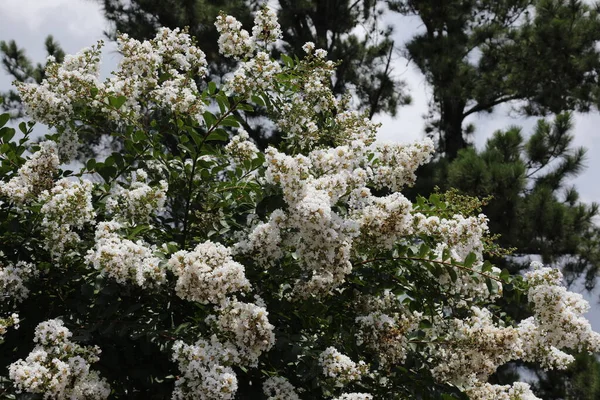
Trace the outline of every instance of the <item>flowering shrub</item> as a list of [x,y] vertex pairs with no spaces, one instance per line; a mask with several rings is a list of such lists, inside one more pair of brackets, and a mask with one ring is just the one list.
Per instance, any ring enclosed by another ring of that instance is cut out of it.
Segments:
[[[535,263],[525,277],[512,277],[484,260],[490,245],[485,216],[436,196],[413,203],[401,194],[402,188],[414,182],[416,168],[430,159],[434,145],[428,140],[409,145],[375,143],[376,124],[350,108],[350,99],[334,97],[328,86],[335,67],[313,43],[306,43],[304,58],[272,60],[267,53],[281,33],[272,10],[259,10],[250,35],[234,17],[222,15],[217,21],[220,50],[240,65],[219,84],[205,81],[206,57],[185,32],[163,28],[153,40],[140,42],[121,35],[118,44],[124,57],[113,76],[102,83],[98,76],[99,46],[66,58],[62,65],[52,63],[42,84],[17,84],[32,119],[52,128],[39,145],[30,143],[32,124],[20,124],[21,136],[13,142],[14,129],[0,126],[0,251],[1,316],[3,393],[33,392],[52,399],[158,398],[189,399],[373,399],[412,398],[535,399],[527,384],[494,385],[487,382],[498,367],[514,359],[540,363],[544,368],[565,368],[574,358],[564,350],[596,352],[600,349],[600,337],[582,316],[589,306],[581,297],[564,289],[560,272]],[[66,169],[81,136],[92,133],[109,137],[120,149],[106,158],[88,158],[75,172]],[[278,147],[258,148],[247,133],[259,109],[282,138]],[[531,303],[531,316],[521,321],[510,319],[495,303],[500,297],[509,302],[521,298]]]

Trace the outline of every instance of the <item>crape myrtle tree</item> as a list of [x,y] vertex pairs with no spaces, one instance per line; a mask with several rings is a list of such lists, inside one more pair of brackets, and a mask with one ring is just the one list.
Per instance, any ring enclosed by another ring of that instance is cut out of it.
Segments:
[[473,126],[465,126],[465,119],[471,115],[483,112],[491,112],[497,105],[509,103],[518,111],[526,115],[557,114],[568,110],[588,111],[599,103],[600,39],[600,9],[597,4],[576,0],[451,0],[447,1],[427,0],[389,0],[390,7],[402,14],[418,17],[423,22],[424,32],[416,35],[406,45],[407,56],[423,73],[433,92],[430,132],[439,134],[440,150],[451,159],[456,158],[459,150],[467,146],[467,135],[473,132]]
[[[101,83],[98,77],[99,46],[49,65],[42,83],[21,83],[17,87],[31,119],[51,129],[39,144],[29,142],[33,123],[21,123],[19,135],[5,124],[10,116],[1,116],[0,287],[3,295],[1,329],[2,397],[24,392],[48,398],[301,399],[536,399],[527,384],[495,385],[487,381],[497,368],[514,359],[538,363],[547,369],[564,369],[574,358],[564,351],[595,352],[600,348],[600,337],[582,316],[589,306],[582,297],[563,288],[561,272],[534,262],[526,275],[513,277],[483,259],[501,251],[490,239],[486,215],[478,214],[479,200],[454,202],[451,195],[436,195],[411,203],[400,191],[414,182],[416,168],[430,158],[435,148],[431,140],[410,144],[374,144],[376,127],[364,113],[351,110],[348,99],[336,98],[327,84],[335,68],[324,50],[307,41],[303,58],[273,60],[266,51],[282,32],[273,12],[266,8],[257,13],[251,34],[233,16],[218,16],[219,50],[240,62],[225,82],[204,82],[208,74],[206,56],[186,32],[166,28],[144,43],[122,35],[118,44],[124,57],[114,75]],[[80,129],[92,126],[123,141],[123,149],[103,160],[91,158],[76,172],[63,168],[78,150]],[[250,139],[233,111],[250,112],[262,106],[282,134],[282,142],[261,152]],[[531,307],[522,319],[510,319],[497,303],[522,301]],[[166,147],[166,137],[177,142],[176,151]]]
[[[393,76],[394,43],[391,39],[392,26],[382,26],[380,17],[386,8],[384,2],[339,0],[333,1],[293,1],[281,0],[278,11],[282,30],[281,42],[271,50],[277,59],[282,50],[291,57],[303,55],[302,45],[309,41],[328,52],[328,59],[338,62],[338,66],[328,82],[335,94],[352,94],[360,110],[368,110],[370,117],[378,113],[395,114],[399,106],[409,103],[411,99],[406,92],[404,82]],[[166,3],[152,0],[97,0],[102,6],[106,17],[112,24],[112,29],[106,34],[112,39],[123,33],[139,40],[150,39],[161,27],[176,28],[185,28],[203,47],[211,77],[217,79],[231,69],[235,62],[232,58],[220,53],[216,44],[219,34],[213,23],[220,11],[237,15],[240,22],[248,26],[251,21],[251,12],[259,8],[262,1],[182,0],[172,0]],[[273,134],[255,121],[262,108],[245,116],[249,119],[243,122],[246,130],[263,145],[266,141],[263,137]],[[0,48],[5,63],[30,63],[24,56],[24,52],[11,41],[12,51]],[[4,110],[19,110],[19,104],[6,102]]]

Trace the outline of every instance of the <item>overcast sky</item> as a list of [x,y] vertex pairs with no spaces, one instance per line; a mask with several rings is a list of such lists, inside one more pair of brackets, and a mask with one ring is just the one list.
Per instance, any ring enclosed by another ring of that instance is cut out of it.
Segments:
[[[48,34],[52,34],[68,54],[72,54],[101,40],[106,40],[104,33],[109,27],[97,3],[92,0],[0,0],[0,40],[15,40],[35,62],[43,62],[46,56],[43,43]],[[408,64],[407,60],[398,58],[394,64],[394,73],[403,78],[406,82],[414,103],[400,109],[396,118],[384,117],[377,118],[383,125],[379,133],[379,139],[389,141],[413,141],[423,137],[423,116],[427,111],[427,103],[432,95],[423,77],[413,64]],[[595,112],[585,115],[575,115],[575,145],[588,148],[587,169],[573,182],[577,187],[584,202],[600,202],[600,186],[597,174],[600,169],[600,113]],[[514,118],[509,115],[510,106],[497,107],[494,113],[471,116],[467,122],[475,124],[476,130],[475,138],[477,147],[481,148],[487,139],[497,130],[513,125],[523,126],[523,134],[531,134],[536,118]],[[394,23],[396,44],[403,43],[422,27],[416,19],[401,18],[390,21]],[[105,78],[114,69],[119,59],[113,43],[106,42],[101,73]],[[597,303],[598,295],[584,294],[595,308],[590,316],[596,331],[600,331],[600,307]],[[10,88],[11,79],[5,72],[0,71],[0,91]]]

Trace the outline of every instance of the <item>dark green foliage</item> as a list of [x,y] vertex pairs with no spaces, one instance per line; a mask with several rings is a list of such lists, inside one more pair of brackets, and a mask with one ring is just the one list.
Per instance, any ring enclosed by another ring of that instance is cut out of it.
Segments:
[[566,371],[562,372],[550,371],[545,372],[537,371],[537,374],[540,380],[535,386],[536,391],[540,397],[546,400],[597,400],[600,396],[600,364],[597,359],[597,355],[583,354],[575,355],[575,360]]

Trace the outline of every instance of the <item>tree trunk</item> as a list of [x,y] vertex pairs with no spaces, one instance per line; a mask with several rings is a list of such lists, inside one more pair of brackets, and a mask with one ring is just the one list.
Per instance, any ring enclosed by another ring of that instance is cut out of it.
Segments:
[[467,144],[463,136],[462,124],[463,120],[464,106],[463,102],[455,98],[451,99],[444,99],[442,103],[442,109],[440,125],[443,145],[443,150],[446,156],[450,161],[456,158],[459,150],[467,147]]

